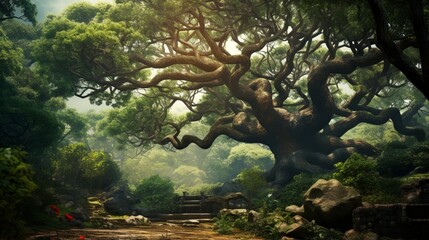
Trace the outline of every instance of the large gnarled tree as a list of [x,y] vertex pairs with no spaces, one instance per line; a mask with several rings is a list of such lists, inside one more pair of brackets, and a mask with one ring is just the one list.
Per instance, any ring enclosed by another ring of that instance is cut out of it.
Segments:
[[[381,109],[370,104],[373,99],[380,97],[392,88],[397,88],[408,84],[391,65],[384,61],[384,55],[376,48],[371,39],[375,33],[369,28],[354,31],[352,35],[344,35],[338,19],[335,27],[310,15],[315,12],[300,6],[298,1],[277,0],[273,1],[221,1],[217,0],[195,1],[142,1],[126,1],[110,7],[87,24],[74,22],[61,17],[50,19],[44,28],[44,38],[37,43],[36,53],[42,70],[57,74],[55,79],[73,83],[78,96],[112,100],[113,96],[123,100],[133,91],[141,100],[133,100],[132,110],[123,112],[123,117],[131,122],[115,122],[128,127],[127,136],[136,144],[141,145],[147,141],[171,145],[178,149],[182,149],[193,143],[203,148],[209,148],[218,136],[225,135],[242,142],[266,144],[275,155],[275,164],[268,174],[269,181],[275,184],[283,184],[291,180],[294,175],[303,172],[315,173],[332,168],[335,163],[344,160],[353,152],[369,155],[377,154],[377,149],[364,141],[341,139],[343,135],[360,123],[380,125],[392,120],[396,132],[422,140],[426,137],[424,131],[404,125],[400,109],[394,107]],[[180,134],[182,127],[191,122],[205,119],[213,125],[204,137]],[[189,110],[186,118],[171,118],[168,113],[180,101]],[[320,8],[320,16],[330,18],[341,17],[341,5],[332,10]],[[151,122],[140,122],[149,118]],[[347,6],[356,10],[357,6]]]

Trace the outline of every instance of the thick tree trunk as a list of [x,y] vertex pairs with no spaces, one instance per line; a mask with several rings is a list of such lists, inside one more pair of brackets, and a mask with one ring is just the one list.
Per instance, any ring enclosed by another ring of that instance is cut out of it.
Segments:
[[291,138],[290,136],[287,142],[283,141],[279,141],[274,145],[269,146],[275,157],[275,163],[272,169],[267,174],[267,180],[272,185],[283,186],[292,181],[293,177],[301,173],[318,174],[325,173],[333,170],[335,163],[345,161],[351,154],[355,152],[366,155],[373,155],[377,154],[376,149],[370,145],[364,142],[349,140],[344,141],[338,138],[330,137],[322,138],[316,135],[313,139],[309,138],[305,142],[299,141],[302,143],[300,144],[290,142]]

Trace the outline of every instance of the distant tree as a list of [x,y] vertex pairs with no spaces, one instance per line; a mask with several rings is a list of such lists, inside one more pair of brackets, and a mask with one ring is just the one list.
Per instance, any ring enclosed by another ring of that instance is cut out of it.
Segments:
[[172,175],[171,178],[177,187],[184,186],[191,187],[206,182],[207,176],[205,172],[198,168],[193,166],[182,165],[178,167],[178,168],[174,170]]
[[173,200],[175,196],[174,191],[174,185],[172,181],[167,178],[163,178],[158,175],[153,175],[153,176],[143,179],[137,187],[135,191],[135,196],[140,199],[140,206],[144,209],[149,212],[167,212],[172,210],[173,204]]
[[229,175],[229,179],[234,179],[239,173],[245,169],[256,167],[261,170],[266,171],[272,168],[274,162],[274,158],[269,150],[259,145],[253,144],[239,144],[239,145],[232,147],[229,154],[227,160],[226,158],[224,162],[225,166],[225,171],[227,171]]

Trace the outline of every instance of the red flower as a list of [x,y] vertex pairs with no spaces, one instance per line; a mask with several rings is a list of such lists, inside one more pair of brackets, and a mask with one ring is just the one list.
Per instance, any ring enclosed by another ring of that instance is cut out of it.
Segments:
[[64,217],[65,217],[68,222],[69,220],[69,222],[73,220],[73,217],[69,214],[65,214]]
[[80,235],[79,240],[84,240],[86,238],[84,236]]
[[56,215],[59,215],[60,213],[60,209],[55,205],[51,205],[49,206],[51,210],[55,212]]

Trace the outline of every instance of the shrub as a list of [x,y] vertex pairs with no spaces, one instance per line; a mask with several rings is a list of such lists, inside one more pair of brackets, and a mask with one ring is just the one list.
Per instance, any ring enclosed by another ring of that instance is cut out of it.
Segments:
[[84,188],[92,190],[96,189],[101,190],[116,182],[120,179],[121,174],[118,166],[112,159],[110,155],[101,151],[91,151],[82,143],[74,143],[60,149],[56,162],[55,177],[56,181],[65,186]]
[[112,160],[111,156],[103,152],[99,151],[92,151],[87,154],[82,160],[82,175],[79,181],[81,186],[87,187],[89,189],[103,189],[120,180],[121,174],[119,168],[116,163]]
[[424,167],[424,168],[429,170],[429,142],[426,141],[426,142],[417,143],[410,147],[409,151],[412,158],[412,162],[416,168],[418,166]]
[[282,207],[292,205],[303,205],[303,196],[306,191],[320,178],[330,178],[330,176],[325,176],[304,174],[300,174],[293,177],[293,181],[285,186],[275,194],[277,199],[279,203],[279,207]]
[[228,234],[232,234],[233,232],[233,226],[234,222],[231,218],[224,214],[221,214],[219,218],[217,218],[217,217],[213,219],[214,221],[213,229],[218,232],[218,233],[227,235]]
[[18,149],[4,148],[0,148],[0,210],[1,214],[0,221],[0,239],[17,239],[23,238],[24,221],[21,219],[22,209],[22,201],[26,198],[30,197],[37,186],[32,180],[33,173],[29,165],[23,162],[26,153]]
[[264,192],[263,190],[268,188],[268,184],[264,176],[264,172],[258,167],[257,166],[243,170],[241,173],[239,173],[236,179],[237,182],[244,188],[245,192],[248,196],[252,198],[257,196],[258,194],[259,193]]
[[172,210],[174,207],[174,200],[176,196],[174,193],[174,185],[172,181],[167,178],[163,178],[158,175],[155,175],[148,178],[142,180],[142,181],[136,188],[134,194],[140,201],[139,206],[148,211],[153,213],[156,212],[166,212]]
[[378,188],[378,180],[381,178],[376,170],[377,165],[375,161],[367,158],[365,158],[358,154],[353,154],[344,162],[340,162],[334,165],[336,169],[333,175],[334,178],[338,180],[345,185],[354,187],[359,190],[362,194],[366,194],[375,192]]
[[414,165],[410,158],[408,148],[408,144],[406,143],[395,141],[397,142],[392,142],[387,144],[384,148],[383,152],[377,160],[377,169],[380,175],[388,177],[396,177],[403,176],[407,174],[414,169]]

